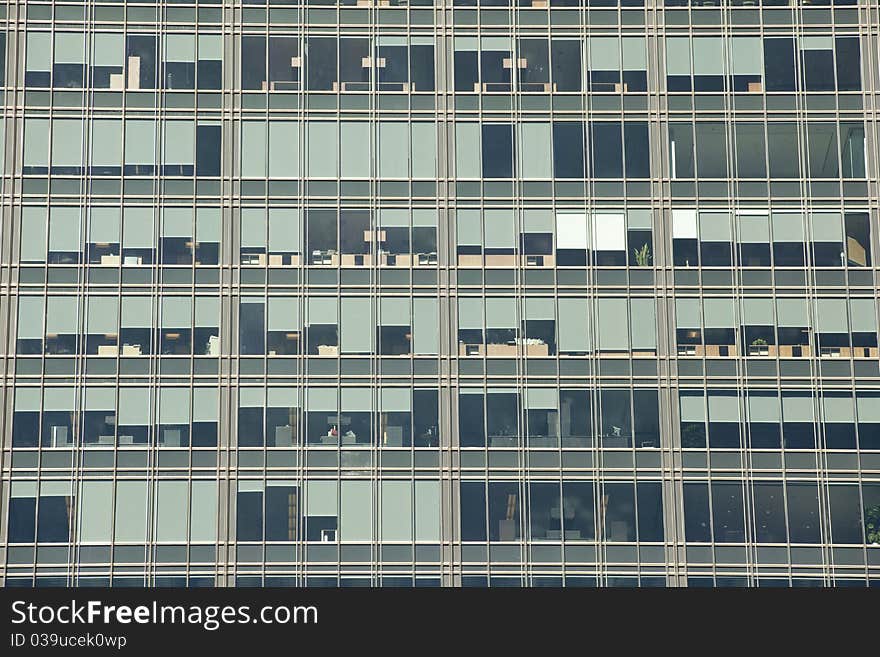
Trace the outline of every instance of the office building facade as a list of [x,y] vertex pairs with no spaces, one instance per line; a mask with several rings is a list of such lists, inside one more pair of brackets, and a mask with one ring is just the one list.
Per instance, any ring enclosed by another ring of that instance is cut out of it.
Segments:
[[880,31],[877,1],[698,0],[436,0],[73,2],[3,2],[3,136],[0,328],[4,349],[0,578],[6,586],[865,586],[880,581],[880,385],[877,293]]

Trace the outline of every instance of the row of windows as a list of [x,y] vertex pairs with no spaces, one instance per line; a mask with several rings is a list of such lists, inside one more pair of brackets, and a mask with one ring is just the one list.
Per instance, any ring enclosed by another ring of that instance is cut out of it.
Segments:
[[[666,576],[606,575],[534,575],[528,578],[506,575],[491,576],[466,574],[461,577],[463,587],[519,587],[523,586],[544,587],[668,587]],[[323,574],[310,576],[258,575],[240,575],[235,577],[235,587],[353,587],[362,586],[403,587],[440,587],[441,577],[401,575],[385,575],[373,579],[359,575],[328,576]],[[139,576],[78,576],[74,584],[79,587],[208,587],[216,586],[214,576],[181,575],[146,578]],[[751,585],[761,587],[857,587],[874,586],[878,580],[861,578],[849,573],[841,573],[832,580],[816,577],[760,576]],[[40,575],[32,576],[8,575],[5,580],[6,587],[63,587],[74,583],[65,577]],[[688,576],[687,587],[750,587],[750,578],[741,575],[733,576]]]
[[[482,0],[452,0],[451,7],[512,7],[544,9],[548,8],[585,7],[599,8],[620,7],[626,9],[643,7],[645,0]],[[243,0],[243,5],[280,6],[327,6],[373,8],[416,7],[430,7],[436,4],[431,0]],[[685,7],[689,5],[711,11],[715,7],[723,5],[738,7],[787,7],[792,6],[789,0],[740,0],[699,2],[687,0],[665,0],[664,7]],[[56,20],[75,21],[84,21],[82,9],[61,5],[56,10]],[[854,6],[858,4],[858,0],[810,0],[802,9],[837,6]],[[29,7],[28,20],[51,20],[51,6],[35,3]],[[193,22],[192,14],[181,8],[169,8],[166,20],[176,22]],[[205,5],[220,4],[218,0],[172,0],[168,5],[191,5],[201,7]],[[148,7],[135,7],[134,17],[129,20],[145,21],[150,16],[156,16]],[[112,13],[114,2],[102,2],[99,8],[105,10],[100,20],[109,20],[117,14]],[[155,5],[154,0],[129,0],[128,5]],[[219,14],[214,21],[204,21],[200,13],[200,22],[220,22]],[[118,20],[122,20],[122,13],[118,15]]]
[[[43,482],[37,496],[35,483],[13,482],[9,508],[8,543],[110,543],[143,543],[150,538],[159,542],[212,542],[216,540],[217,482],[164,480],[153,485],[155,502],[150,512],[150,484],[141,480],[108,481],[86,480],[79,482],[76,496],[69,493],[69,482]],[[334,543],[338,541],[437,542],[440,534],[440,484],[430,480],[333,481],[309,479],[304,487],[291,481],[239,481],[236,497],[236,540],[280,542],[300,541]],[[575,480],[521,483],[516,481],[464,481],[460,483],[461,540],[467,542],[551,541],[664,542],[663,489],[658,481],[594,481]],[[826,500],[818,483],[806,481],[724,481],[683,483],[685,541],[699,543],[877,544],[880,513],[880,484],[836,484],[827,487]]]
[[[593,179],[647,178],[652,175],[648,123],[633,121],[557,122],[549,123],[457,123],[455,131],[456,178]],[[865,129],[863,123],[839,122],[737,122],[732,125],[702,121],[695,123],[671,122],[668,127],[671,177],[675,179],[710,178],[798,178],[802,175],[815,179],[866,177]],[[241,176],[250,178],[327,177],[435,178],[437,163],[436,124],[428,122],[379,122],[374,139],[371,123],[272,121],[242,123],[240,152]],[[26,119],[22,171],[25,175],[172,176],[220,176],[221,166],[221,126],[202,122],[172,120],[161,122],[161,157],[157,151],[157,122],[139,119],[96,119],[90,127],[91,137],[86,139],[80,119]]]
[[[217,482],[209,480],[163,480],[151,485],[146,480],[105,481],[84,480],[77,483],[77,492],[71,495],[69,482],[42,482],[38,490],[35,483],[13,481],[9,507],[7,539],[9,543],[65,543],[73,540],[83,543],[143,543],[150,539],[160,542],[215,542],[217,535]],[[382,541],[438,542],[440,533],[439,482],[430,480],[383,480],[375,483],[367,480],[310,480],[302,487],[291,481],[239,481],[236,497],[237,540],[282,542],[303,540],[316,542],[373,541],[374,514],[378,525],[378,539]]]
[[[577,356],[597,352],[604,355],[652,357],[657,353],[656,300],[649,298],[524,297],[500,296],[480,297],[460,296],[457,301],[458,356]],[[220,298],[214,297],[163,296],[159,304],[147,296],[90,296],[81,320],[76,296],[19,296],[17,354],[77,354],[138,356],[151,354],[220,356]],[[439,349],[439,299],[432,297],[381,296],[375,302],[367,297],[312,297],[272,296],[241,298],[238,315],[238,353],[245,355],[326,355],[379,353],[384,355],[437,354]],[[877,317],[873,298],[801,297],[711,297],[679,297],[675,299],[675,325],[679,347],[723,345],[729,349],[723,353],[705,351],[707,356],[751,356],[810,357],[814,345],[824,357],[826,348],[862,347],[868,352],[835,352],[835,356],[877,357]],[[749,348],[748,353],[736,350],[737,343]]]
[[[96,33],[91,36],[91,56],[87,56],[84,33],[64,32],[28,32],[25,84],[26,88],[165,89],[215,90],[222,88],[222,35],[170,33],[166,35]],[[719,92],[808,91],[858,91],[862,87],[859,37],[816,36],[796,38],[736,36],[667,37],[665,41],[667,89],[673,91]],[[382,36],[375,39],[360,37],[243,36],[241,42],[241,86],[242,90],[284,91],[368,91],[433,92],[435,88],[434,36]],[[455,36],[453,48],[455,92],[603,92],[626,93],[647,91],[647,52],[645,37],[592,37],[585,42],[568,38],[525,38],[493,37]]]
[[[559,389],[531,387],[526,390],[462,388],[458,397],[458,434],[460,447],[563,447],[644,448],[661,447],[658,389],[646,388]],[[149,388],[129,387],[115,388],[86,387],[77,403],[75,388],[47,387],[42,396],[35,388],[20,388],[15,395],[12,429],[13,447],[53,447],[157,444],[166,447],[216,447],[219,413],[216,389],[164,387],[152,394]],[[295,388],[244,389],[239,392],[236,433],[239,447],[293,447],[301,444],[330,446],[437,447],[440,441],[438,390],[430,389],[381,388],[375,400],[370,388],[315,388],[304,390],[304,404]],[[875,391],[826,391],[817,396],[807,391],[752,390],[746,395],[729,390],[684,390],[680,394],[680,436],[684,448],[709,448],[814,449],[820,444],[829,449],[880,449],[880,418]]]

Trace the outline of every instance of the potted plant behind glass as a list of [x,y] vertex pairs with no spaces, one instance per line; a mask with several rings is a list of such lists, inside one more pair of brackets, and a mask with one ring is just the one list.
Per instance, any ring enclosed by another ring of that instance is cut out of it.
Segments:
[[756,356],[765,356],[769,355],[769,350],[767,341],[762,338],[755,338],[751,343],[749,349],[749,355]]
[[865,510],[865,523],[866,541],[868,545],[880,546],[880,505],[875,505]]
[[651,259],[651,255],[649,246],[646,242],[640,249],[634,249],[633,253],[637,266],[642,267],[646,267],[650,265]]

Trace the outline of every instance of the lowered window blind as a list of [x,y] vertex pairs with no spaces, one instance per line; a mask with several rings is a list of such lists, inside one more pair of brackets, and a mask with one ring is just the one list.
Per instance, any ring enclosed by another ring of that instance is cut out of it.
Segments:
[[50,296],[47,299],[47,312],[46,331],[47,335],[67,335],[79,333],[78,323],[78,299],[74,297]]
[[371,169],[371,124],[367,122],[342,122],[340,126],[341,134],[340,142],[341,146],[341,177],[348,178],[370,177]]
[[160,388],[159,418],[160,424],[168,424],[172,425],[189,424],[190,418],[190,390],[187,388]]
[[269,297],[268,302],[268,331],[297,331],[301,329],[300,311],[300,300],[295,297]]
[[87,333],[91,335],[98,334],[116,334],[118,331],[118,323],[119,301],[117,297],[97,297],[93,296],[88,298],[87,315]]
[[89,212],[89,241],[92,243],[99,243],[118,244],[120,240],[122,216],[121,207],[92,207]]
[[339,528],[341,541],[372,541],[373,512],[372,497],[372,483],[368,481],[350,481],[342,480],[340,487],[341,491],[340,518]]
[[625,329],[630,325],[627,314],[627,299],[602,298],[597,300],[597,315],[600,349],[615,350],[629,350],[629,331]]
[[552,178],[552,156],[551,152],[552,136],[551,124],[547,123],[521,123],[518,128],[519,147],[518,151],[521,159],[520,174],[522,178],[537,179]]
[[750,392],[748,399],[748,418],[750,422],[763,423],[778,423],[781,418],[780,398],[776,393]]
[[587,352],[592,349],[590,323],[590,307],[588,299],[559,298],[558,303],[558,318],[559,350],[563,352]]
[[342,313],[341,320],[341,352],[346,353],[372,353],[374,332],[372,328],[375,325],[372,318],[371,299],[367,298],[343,298],[341,302]]
[[680,408],[680,421],[688,423],[705,423],[706,403],[704,392],[681,391],[679,396]]
[[97,167],[118,167],[122,165],[123,155],[123,124],[121,120],[107,119],[96,119],[92,125],[92,154],[91,163]]
[[380,525],[382,541],[412,541],[413,529],[412,525],[413,501],[413,490],[411,481],[401,481],[383,480],[381,484],[381,521]]
[[119,389],[118,416],[118,423],[122,426],[143,426],[151,424],[151,392],[149,388],[125,387]]
[[338,127],[336,123],[324,122],[309,122],[307,126],[308,144],[308,176],[313,177],[330,177],[334,179],[337,175],[339,141],[338,134]]
[[439,328],[440,324],[438,299],[433,298],[414,298],[413,303],[413,352],[417,354],[433,355],[439,352]]
[[586,214],[582,213],[556,213],[556,232],[557,248],[562,249],[585,250],[589,248],[588,230],[587,225]]

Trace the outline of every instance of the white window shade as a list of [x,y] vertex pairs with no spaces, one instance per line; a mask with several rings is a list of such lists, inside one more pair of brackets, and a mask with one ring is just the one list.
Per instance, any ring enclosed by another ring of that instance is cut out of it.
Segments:
[[455,123],[456,178],[481,178],[481,147],[480,126],[476,123]]
[[510,297],[502,298],[487,298],[485,302],[486,316],[486,324],[487,328],[516,328],[518,324],[517,319],[517,299]]
[[634,350],[655,350],[657,345],[656,330],[656,304],[654,299],[644,298],[634,298],[630,300],[632,346]]
[[526,209],[522,210],[521,227],[522,232],[527,233],[553,233],[554,227],[553,212],[548,209]]
[[161,480],[156,482],[155,523],[155,540],[165,542],[173,542],[182,543],[186,541],[186,527],[189,516],[188,481]]
[[819,212],[810,214],[810,220],[812,232],[812,240],[815,242],[843,242],[842,216],[839,212]]
[[691,423],[701,423],[705,422],[706,412],[706,400],[702,391],[697,392],[681,391],[679,395],[680,417],[680,422]]
[[723,328],[727,329],[736,327],[735,311],[736,307],[735,300],[731,298],[704,298],[703,302],[704,314],[704,322],[706,328]]
[[108,207],[100,206],[90,208],[89,225],[89,241],[93,243],[105,243],[114,244],[120,242],[121,226],[121,207]]
[[346,178],[369,177],[371,161],[371,124],[367,122],[351,122],[345,121],[340,123],[341,137],[341,177]]
[[219,413],[218,408],[219,391],[215,388],[198,387],[193,387],[193,422],[217,422]]
[[268,302],[268,308],[267,331],[297,331],[301,328],[300,313],[300,300],[295,297],[269,297]]
[[693,70],[695,75],[710,75],[717,76],[724,75],[724,64],[725,60],[723,47],[724,43],[723,39],[716,36],[709,37],[693,37]]
[[300,175],[300,159],[301,155],[300,138],[300,123],[291,121],[269,121],[269,176],[273,178],[281,178],[296,177]]
[[83,154],[83,121],[76,119],[52,119],[52,137],[51,160],[53,166],[62,167],[77,167],[81,166]]
[[593,215],[593,225],[594,235],[593,242],[597,251],[626,251],[626,234],[625,215],[621,213],[604,213]]
[[457,244],[464,246],[477,246],[482,245],[483,241],[482,234],[482,224],[479,210],[463,209],[456,210],[456,222]]
[[341,485],[340,522],[339,520],[340,540],[345,541],[372,541],[373,514],[372,493],[372,483],[368,481],[352,481],[342,480]]
[[190,207],[165,207],[162,212],[162,236],[166,237],[185,238],[189,239],[193,237],[194,222],[193,209]]
[[77,252],[81,250],[80,234],[81,226],[81,211],[79,207],[62,206],[50,208],[49,221],[49,252]]
[[623,57],[622,66],[623,70],[632,71],[632,70],[639,71],[647,69],[647,58],[646,41],[644,37],[640,36],[634,37],[622,37],[622,44]]
[[765,244],[770,242],[770,234],[769,217],[767,213],[757,214],[753,214],[737,213],[737,219],[739,231],[739,241],[742,243],[752,243]]
[[672,209],[672,217],[673,239],[697,239],[697,215],[696,210],[686,209]]
[[823,418],[826,423],[849,423],[854,422],[854,407],[853,400],[849,393],[838,394],[836,393],[825,393],[822,397],[821,402],[822,414]]
[[122,307],[122,326],[126,328],[150,328],[152,325],[152,320],[153,298],[144,296],[123,296],[121,305]]
[[873,298],[853,298],[849,299],[851,319],[852,332],[866,332],[873,333],[877,331],[877,323],[875,305]]
[[198,34],[198,56],[199,60],[222,60],[223,36],[220,34]]
[[189,297],[163,297],[161,305],[161,326],[164,328],[183,328],[192,326],[192,299]]
[[620,39],[617,37],[591,37],[589,40],[589,61],[591,70],[619,70],[621,58],[620,51]]
[[85,64],[85,34],[80,32],[56,32],[55,37],[54,60],[56,64]]
[[750,298],[742,298],[742,317],[743,324],[751,326],[770,326],[774,325],[773,312],[773,298]]
[[811,393],[783,392],[782,399],[782,403],[783,421],[788,423],[803,422],[810,423],[814,422],[815,416],[815,404]]
[[400,326],[409,327],[411,324],[410,301],[408,298],[396,297],[380,297],[378,324],[382,326]]
[[771,215],[772,236],[773,242],[802,242],[804,239],[804,216],[798,213],[779,213],[775,212]]
[[385,480],[381,482],[381,521],[380,525],[381,533],[380,541],[400,541],[411,542],[413,532],[412,522],[413,502],[413,489],[410,481]]
[[246,121],[241,123],[241,144],[240,148],[241,172],[242,177],[265,177],[266,161],[266,150],[271,142],[266,140],[266,126],[265,122]]
[[42,339],[44,331],[43,325],[44,319],[44,298],[40,296],[21,296],[18,301],[17,330],[17,335],[18,339]]
[[810,326],[809,311],[806,298],[777,298],[776,302],[777,318],[778,326],[783,327],[805,328]]
[[695,298],[677,298],[675,302],[676,328],[698,328],[702,326],[701,309],[699,299]]
[[186,388],[160,388],[159,420],[160,424],[169,424],[174,425],[185,424],[189,424],[190,418],[190,390]]
[[484,211],[485,229],[485,246],[488,248],[503,248],[507,249],[514,248],[516,244],[514,232],[514,215],[512,210],[488,209]]
[[51,34],[48,32],[28,32],[26,40],[26,71],[43,72],[51,70]]
[[93,122],[91,131],[92,145],[91,164],[97,167],[121,167],[123,151],[123,124],[121,120],[111,119],[98,119]]
[[297,208],[269,208],[268,216],[269,226],[269,251],[297,253],[301,252],[302,216],[302,211]]
[[560,213],[556,213],[556,232],[557,248],[562,249],[585,250],[589,248],[588,227],[585,213]]
[[199,242],[210,243],[216,243],[220,241],[221,225],[222,216],[220,207],[200,207],[196,209],[196,237]]
[[629,350],[629,327],[627,300],[623,298],[602,298],[597,301],[597,317],[600,349],[607,350]]
[[819,333],[846,333],[849,331],[846,299],[840,298],[817,298],[815,301],[815,315],[817,319],[817,328]]
[[460,297],[458,300],[458,325],[459,329],[477,329],[482,330],[484,325],[483,320],[483,302],[481,298]]
[[587,299],[561,298],[558,301],[558,320],[557,324],[559,337],[559,351],[564,352],[576,353],[583,352],[588,352],[592,349],[591,342],[591,308]]
[[552,156],[551,152],[552,138],[552,132],[550,123],[521,123],[518,127],[520,170],[520,177],[530,179],[543,179],[552,177]]
[[194,121],[166,121],[165,126],[165,140],[163,158],[164,164],[190,165],[194,163],[196,145],[195,140],[196,131]]
[[728,213],[716,212],[699,212],[700,236],[700,241],[719,242],[731,242],[731,236],[730,217]]
[[118,298],[106,296],[98,297],[93,296],[89,297],[87,311],[87,327],[86,329],[88,334],[115,334],[118,330],[119,302]]
[[729,38],[730,50],[734,75],[762,76],[763,72],[762,56],[763,48],[761,37],[757,36],[735,36]]
[[306,483],[306,514],[310,516],[330,516],[335,517],[338,513],[338,482],[330,480],[308,480]]
[[413,303],[413,352],[417,354],[437,354],[439,349],[439,331],[440,321],[438,300],[434,298],[414,298]]
[[118,412],[118,424],[122,426],[142,426],[151,424],[151,390],[147,388],[122,387],[119,391]]
[[78,299],[75,297],[47,296],[46,329],[47,335],[67,335],[79,332],[78,319]]
[[308,325],[336,325],[338,322],[338,300],[334,297],[313,297],[308,299]]
[[423,542],[440,542],[440,511],[441,507],[440,490],[440,485],[439,481],[417,480],[415,484],[415,540]]
[[382,388],[380,391],[380,410],[384,412],[410,412],[412,408],[411,397],[411,389],[407,388]]
[[173,62],[195,62],[196,58],[196,39],[195,34],[184,34],[172,33],[165,36],[166,61]]
[[856,392],[856,400],[858,419],[859,423],[871,423],[873,424],[880,423],[880,397],[874,392]]
[[781,418],[781,409],[779,396],[775,393],[751,393],[748,398],[748,418],[750,422],[767,423],[778,423]]
[[688,76],[691,74],[690,41],[689,37],[666,37],[666,69],[667,75],[677,75]]
[[739,422],[740,417],[739,406],[739,398],[735,393],[721,392],[710,392],[708,398],[709,422],[717,422],[734,423]]
[[125,124],[125,163],[134,165],[139,164],[150,164],[155,162],[156,134],[156,122],[151,120],[138,120],[126,119]]
[[337,177],[339,137],[337,124],[328,122],[308,122],[307,127],[308,151],[308,176],[313,177]]
[[267,221],[266,210],[263,208],[242,208],[240,216],[240,239],[242,248],[262,248],[266,246],[267,240]]

